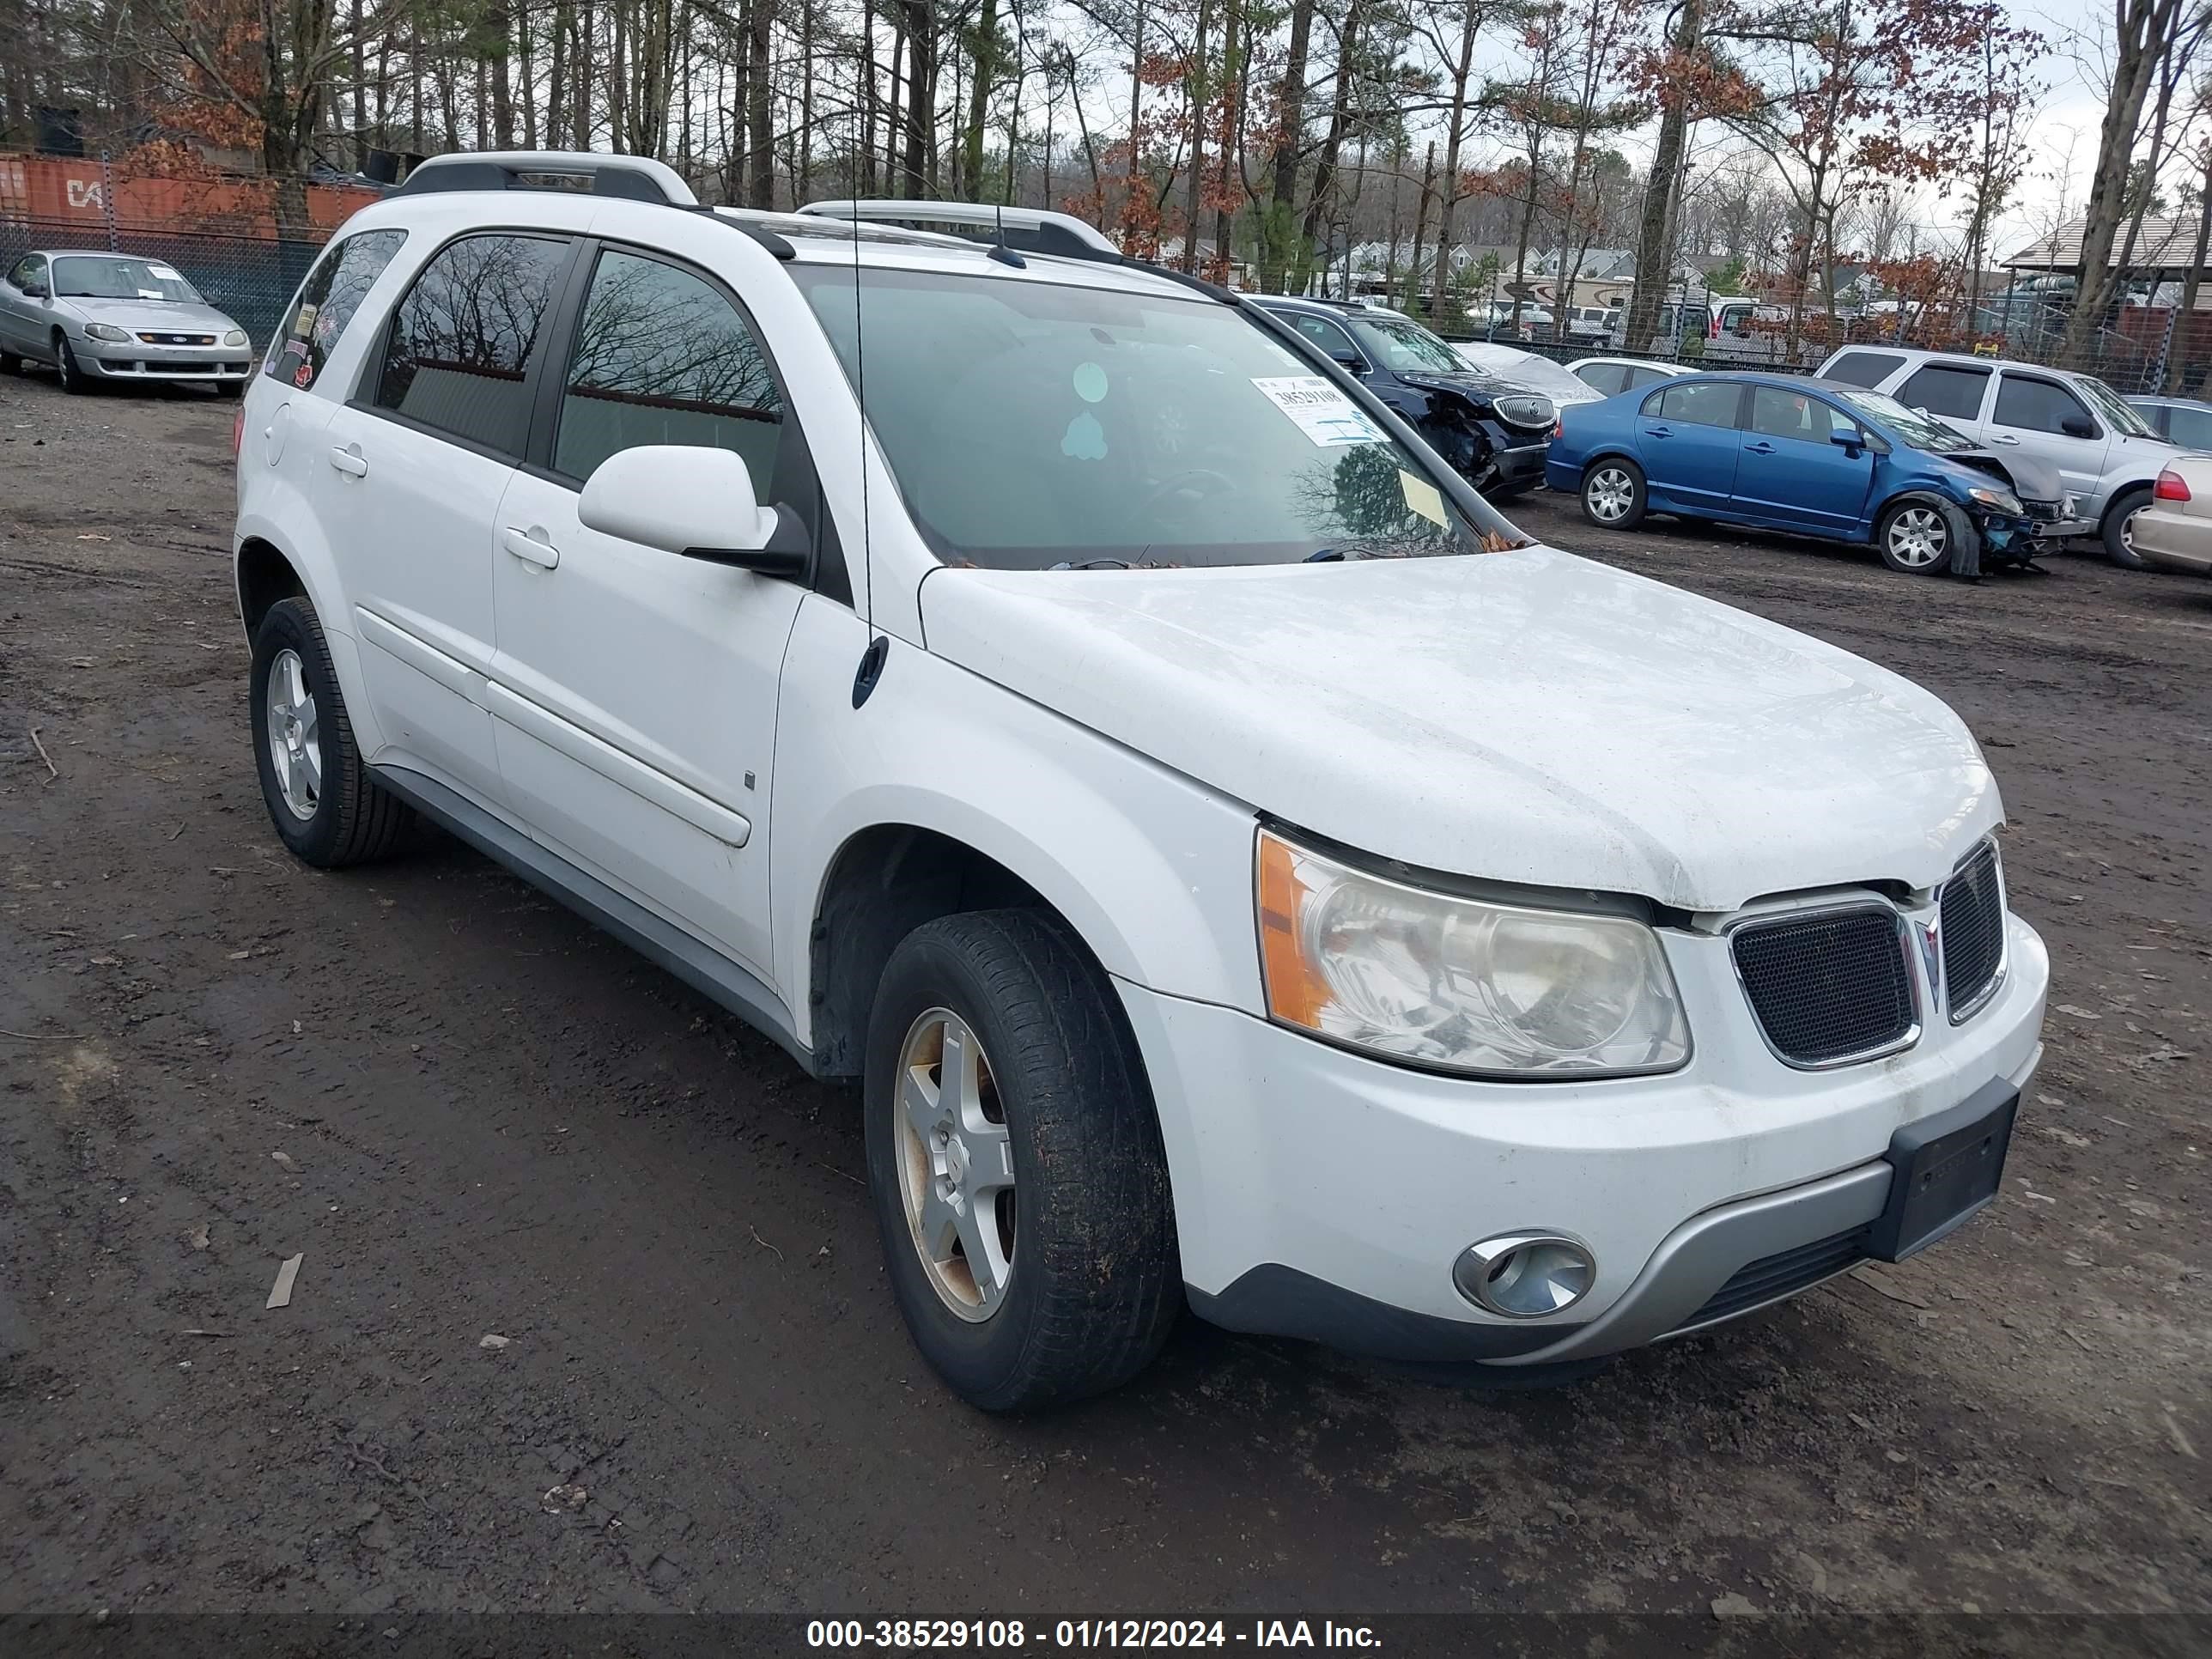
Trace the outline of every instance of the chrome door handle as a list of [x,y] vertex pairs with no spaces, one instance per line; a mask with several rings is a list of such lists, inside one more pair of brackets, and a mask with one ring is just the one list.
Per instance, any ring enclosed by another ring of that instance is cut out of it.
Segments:
[[532,537],[519,527],[507,526],[502,532],[502,544],[507,552],[526,562],[550,570],[558,568],[559,559],[558,550],[548,543]]
[[1991,435],[1990,441],[1997,444],[2017,445],[2021,441],[2018,437],[1999,434]]
[[330,453],[331,465],[341,472],[357,478],[366,477],[368,471],[368,462],[360,453],[356,447],[334,447]]

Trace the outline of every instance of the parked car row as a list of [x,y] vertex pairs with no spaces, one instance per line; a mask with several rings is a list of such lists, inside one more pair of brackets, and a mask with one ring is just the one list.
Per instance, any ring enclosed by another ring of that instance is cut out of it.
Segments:
[[52,366],[67,392],[82,392],[104,381],[210,384],[226,396],[236,396],[250,376],[253,355],[247,333],[229,317],[207,303],[180,272],[160,261],[106,252],[66,249],[34,251],[21,255],[0,277],[0,371],[19,373],[26,362]]

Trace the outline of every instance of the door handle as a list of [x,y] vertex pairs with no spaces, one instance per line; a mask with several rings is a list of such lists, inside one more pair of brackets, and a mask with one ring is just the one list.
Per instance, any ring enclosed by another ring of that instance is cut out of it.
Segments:
[[2021,441],[2019,437],[1999,434],[1991,434],[1990,441],[1996,444],[2016,445]]
[[507,526],[502,532],[502,545],[508,553],[526,562],[550,570],[556,568],[559,562],[558,550],[545,541],[534,538],[519,527]]
[[333,447],[330,453],[330,460],[332,466],[343,473],[356,478],[366,477],[368,471],[368,463],[356,446]]
[[1646,435],[1662,439],[1671,435],[1671,429],[1664,425],[1645,428]]
[[1762,441],[1744,446],[1747,453],[1765,455],[1774,453],[1774,445]]

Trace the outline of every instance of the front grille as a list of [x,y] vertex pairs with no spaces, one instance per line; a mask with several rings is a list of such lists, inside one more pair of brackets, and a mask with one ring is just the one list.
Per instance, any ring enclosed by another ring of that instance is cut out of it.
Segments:
[[1785,1060],[1814,1067],[1869,1055],[1903,1042],[1911,1033],[1916,1016],[1908,966],[1896,915],[1887,908],[1869,907],[1754,921],[1736,929],[1732,944],[1735,964],[1752,1007],[1771,1045]]
[[213,334],[143,331],[137,337],[143,343],[150,344],[212,346],[216,341]]
[[1679,1333],[1732,1317],[1769,1302],[1796,1293],[1856,1264],[1868,1255],[1873,1225],[1869,1224],[1756,1260],[1737,1271],[1708,1301],[1675,1328]]
[[1978,1006],[1993,988],[2002,961],[2005,926],[2002,882],[1993,843],[1984,843],[1943,886],[1940,902],[1942,950],[1948,999],[1954,1018],[1963,1018]]

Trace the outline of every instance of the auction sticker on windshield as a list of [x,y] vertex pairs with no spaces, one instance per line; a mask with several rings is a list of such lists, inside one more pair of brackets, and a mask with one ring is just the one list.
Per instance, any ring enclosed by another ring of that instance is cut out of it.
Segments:
[[1322,377],[1256,377],[1251,383],[1281,410],[1316,447],[1333,447],[1385,441],[1384,434],[1351,401],[1341,390]]

